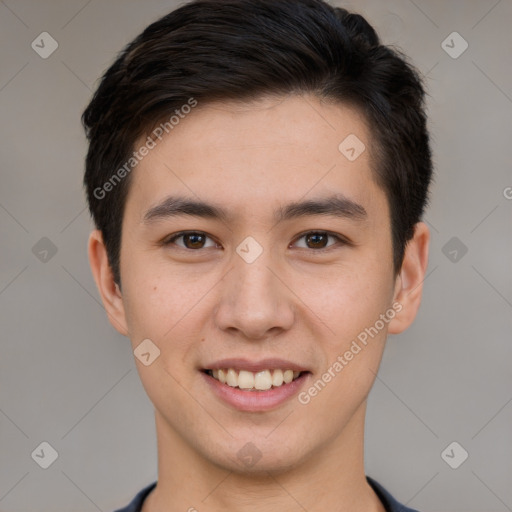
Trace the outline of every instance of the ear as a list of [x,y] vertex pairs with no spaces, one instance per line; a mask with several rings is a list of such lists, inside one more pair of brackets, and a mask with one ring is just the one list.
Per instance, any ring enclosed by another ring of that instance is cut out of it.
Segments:
[[102,233],[98,230],[94,230],[89,236],[88,247],[88,253],[91,269],[99,292],[109,320],[119,333],[128,337],[128,331],[124,308],[123,300],[119,286],[115,283],[111,267],[108,261],[106,246],[103,241]]
[[408,243],[405,250],[402,266],[399,274],[396,279],[394,302],[401,304],[401,309],[397,309],[397,315],[389,322],[388,331],[391,334],[397,334],[403,332],[413,323],[420,305],[424,280],[428,263],[428,253],[430,237],[429,229],[425,223],[420,222],[415,225],[414,236]]

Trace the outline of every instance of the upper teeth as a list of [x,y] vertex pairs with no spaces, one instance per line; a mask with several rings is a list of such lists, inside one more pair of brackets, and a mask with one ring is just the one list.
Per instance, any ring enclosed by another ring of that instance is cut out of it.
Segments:
[[226,384],[232,387],[238,387],[241,389],[269,390],[272,386],[277,387],[289,383],[300,375],[300,371],[284,370],[279,369],[271,370],[264,370],[257,372],[253,372],[242,370],[238,371],[232,368],[227,369],[217,369],[211,370],[211,375],[222,383]]

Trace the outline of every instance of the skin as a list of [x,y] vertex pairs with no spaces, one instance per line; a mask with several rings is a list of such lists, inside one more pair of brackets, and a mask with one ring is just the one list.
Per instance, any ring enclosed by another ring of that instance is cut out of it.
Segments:
[[[133,350],[147,337],[160,349],[160,355],[149,367],[135,360],[144,388],[154,405],[158,445],[159,484],[144,502],[143,512],[183,511],[194,507],[199,511],[294,511],[299,510],[384,511],[383,505],[366,481],[363,460],[364,424],[367,398],[379,366],[388,333],[400,333],[412,323],[419,307],[428,257],[429,230],[424,223],[418,223],[397,276],[393,271],[390,217],[385,193],[374,182],[371,167],[371,142],[364,118],[353,107],[323,102],[313,95],[261,99],[246,104],[230,102],[199,105],[141,161],[134,171],[123,220],[121,252],[121,289],[114,283],[100,231],[90,233],[89,255],[92,271],[108,315],[116,330],[130,338]],[[277,356],[303,365],[311,371],[304,391],[347,351],[355,338],[397,302],[402,310],[305,406],[293,398],[267,412],[240,412],[212,394],[200,370],[209,362],[228,357],[241,357],[251,360]],[[275,223],[273,211],[293,201],[324,198],[336,192],[365,207],[365,219],[315,215]],[[168,217],[145,223],[144,213],[173,193],[221,205],[234,217],[228,222],[189,216]],[[250,265],[236,253],[236,247],[249,235],[263,247],[263,253]],[[350,133],[365,143],[366,150],[352,163],[337,148]],[[328,231],[346,238],[350,243],[321,238],[328,247],[323,253],[302,234],[312,231]],[[161,241],[184,229],[206,234],[203,244],[181,238],[166,246]],[[249,468],[236,455],[250,441],[263,456]]]

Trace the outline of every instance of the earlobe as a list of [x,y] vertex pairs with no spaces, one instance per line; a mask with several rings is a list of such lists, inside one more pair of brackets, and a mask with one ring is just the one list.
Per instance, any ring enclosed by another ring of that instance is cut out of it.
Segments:
[[125,314],[123,300],[119,286],[115,283],[111,267],[109,263],[106,249],[101,231],[95,230],[90,233],[88,244],[88,253],[91,270],[99,292],[109,320],[119,333],[128,337],[128,331]]
[[420,222],[415,225],[414,236],[407,244],[401,269],[396,281],[394,301],[401,305],[401,310],[389,324],[388,332],[391,334],[397,334],[402,332],[408,328],[413,322],[420,306],[423,286],[423,282],[425,278],[428,261],[428,254],[430,235],[429,230],[425,223]]

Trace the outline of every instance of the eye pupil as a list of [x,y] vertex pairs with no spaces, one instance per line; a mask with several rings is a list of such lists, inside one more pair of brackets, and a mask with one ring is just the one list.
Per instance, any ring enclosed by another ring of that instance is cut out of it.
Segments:
[[187,234],[183,235],[184,242],[186,246],[188,246],[187,241],[192,241],[191,243],[192,247],[187,247],[190,248],[201,248],[204,243],[204,235],[199,234],[195,233],[196,234]]
[[[327,235],[323,233],[315,233],[311,234],[309,234],[306,238],[308,246],[311,242],[312,243],[314,248],[323,248],[326,246],[327,240]],[[320,239],[323,238],[323,240]]]

